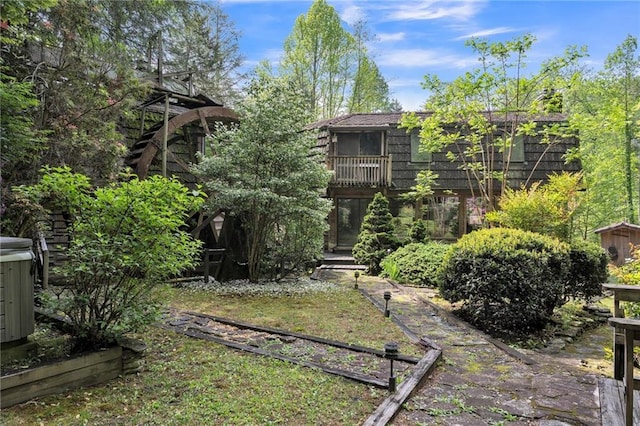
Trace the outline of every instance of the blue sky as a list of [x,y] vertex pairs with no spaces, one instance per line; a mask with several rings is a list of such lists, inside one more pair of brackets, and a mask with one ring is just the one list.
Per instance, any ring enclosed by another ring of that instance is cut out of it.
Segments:
[[[534,72],[541,61],[563,54],[567,46],[587,46],[589,55],[583,62],[596,70],[601,67],[606,57],[631,34],[640,40],[640,0],[614,1],[551,1],[492,1],[340,0],[328,0],[342,19],[345,29],[359,19],[363,19],[376,39],[369,47],[370,52],[388,83],[393,97],[397,98],[406,110],[419,109],[428,94],[419,86],[425,74],[435,74],[447,82],[477,66],[477,58],[464,42],[471,37],[479,37],[494,41],[506,41],[527,33],[533,34],[537,40],[528,55],[528,72]],[[296,17],[306,13],[312,4],[312,0],[220,0],[220,6],[241,33],[240,50],[246,61],[245,66],[250,69],[263,59],[277,64],[285,40],[292,30]]]

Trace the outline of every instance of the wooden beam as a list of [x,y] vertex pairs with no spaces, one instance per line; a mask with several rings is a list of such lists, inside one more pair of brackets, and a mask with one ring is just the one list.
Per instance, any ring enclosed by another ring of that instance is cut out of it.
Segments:
[[203,215],[201,214],[199,215],[198,224],[194,230],[191,233],[193,237],[197,237],[201,231],[203,229],[217,217],[223,211],[219,208],[214,214],[210,215],[204,220],[201,219]]
[[[238,117],[235,112],[227,108],[214,106],[209,106],[188,111],[170,119],[166,127],[168,134],[173,134],[178,129],[189,123],[200,120],[201,114],[206,118],[222,122],[230,122],[237,121]],[[141,155],[137,165],[136,173],[140,179],[146,178],[152,161],[162,145],[162,141],[164,130],[164,126],[150,138],[148,143]]]
[[272,352],[256,347],[239,343],[224,339],[193,329],[182,329],[162,324],[159,327],[195,338],[211,341],[217,343],[239,350],[270,357],[311,368],[319,369],[327,373],[341,376],[362,383],[375,386],[381,388],[386,388],[389,382],[374,377],[350,371],[338,369],[317,362],[307,361]]
[[437,361],[441,358],[442,352],[438,350],[430,350],[417,365],[416,370],[407,379],[403,380],[398,387],[397,391],[389,396],[374,412],[363,424],[363,426],[385,426],[394,418],[398,411],[433,369]]
[[[353,344],[346,343],[337,341],[290,331],[273,328],[254,325],[243,322],[214,316],[206,314],[188,311],[183,311],[184,314],[210,319],[218,322],[240,328],[247,329],[286,336],[290,336],[310,341],[340,348],[351,350],[357,352],[367,353],[381,357],[385,356],[384,351]],[[418,358],[403,355],[399,355],[396,360],[413,364],[420,362]]]
[[[168,133],[169,111],[169,96],[165,94],[164,123],[162,129],[163,133],[162,134],[162,176],[165,177],[167,176],[167,161],[168,139]],[[161,67],[160,69],[160,75],[162,75]]]

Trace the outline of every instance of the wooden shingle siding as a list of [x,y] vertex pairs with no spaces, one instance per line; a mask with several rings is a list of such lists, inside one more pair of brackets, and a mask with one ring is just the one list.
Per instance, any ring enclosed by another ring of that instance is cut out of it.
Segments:
[[[414,186],[417,173],[421,170],[430,169],[439,175],[436,189],[451,190],[468,190],[469,186],[465,171],[459,168],[460,163],[450,161],[446,156],[447,149],[432,154],[432,161],[428,163],[411,163],[410,136],[404,129],[391,128],[387,132],[388,151],[393,156],[392,179],[394,189],[407,190]],[[525,162],[512,162],[509,167],[510,178],[509,182],[511,187],[518,188],[529,179],[529,184],[538,181],[545,181],[550,174],[565,171],[580,171],[580,164],[576,162],[566,164],[565,155],[568,149],[577,145],[577,140],[570,138],[551,145],[540,144],[537,138],[525,137]],[[502,156],[498,154],[496,158],[496,170],[501,170]],[[542,162],[538,160],[543,156]]]
[[388,153],[393,157],[392,166],[392,188],[399,190],[408,190],[416,184],[415,179],[419,171],[428,167],[428,163],[411,163],[411,147],[410,134],[406,133],[406,129],[390,128],[387,132]]
[[[429,170],[438,175],[433,188],[436,196],[458,195],[461,200],[459,229],[466,230],[466,197],[473,196],[470,186],[474,188],[475,196],[479,196],[477,180],[460,167],[462,162],[452,162],[447,157],[448,150],[458,153],[459,147],[452,146],[426,156],[416,156],[415,144],[412,158],[412,136],[406,129],[397,127],[403,113],[365,113],[361,114],[350,114],[310,124],[307,129],[316,131],[317,141],[316,148],[325,154],[326,167],[340,175],[349,177],[348,182],[334,177],[327,191],[327,197],[336,200],[343,198],[353,199],[371,197],[377,192],[381,192],[389,198],[397,197],[415,186],[418,173],[423,170]],[[579,162],[566,163],[565,157],[567,150],[578,146],[577,138],[562,138],[549,145],[540,143],[540,137],[524,136],[519,141],[509,166],[508,187],[519,189],[525,182],[529,186],[538,181],[546,181],[550,175],[564,171],[576,172],[582,169]],[[339,135],[359,133],[365,134],[379,132],[382,137],[381,159],[387,156],[391,159],[391,179],[358,178],[356,171],[349,173],[344,170],[345,164],[352,164],[357,167],[364,156],[358,154],[356,149],[341,151],[353,153],[352,157],[343,156],[337,162],[335,148]],[[565,122],[567,118],[565,114],[553,113],[527,118],[537,121],[540,131],[544,126]],[[336,217],[333,211],[329,219],[328,249],[336,245]],[[493,114],[494,124],[500,128],[505,127],[505,115]],[[496,149],[496,156],[494,160],[494,172],[502,169],[502,156]],[[525,117],[512,114],[507,119],[523,122]],[[498,194],[502,185],[497,179],[494,184],[494,191]],[[341,165],[343,169],[334,170],[335,165]],[[423,118],[430,114],[416,113]],[[487,113],[488,118],[493,115]]]

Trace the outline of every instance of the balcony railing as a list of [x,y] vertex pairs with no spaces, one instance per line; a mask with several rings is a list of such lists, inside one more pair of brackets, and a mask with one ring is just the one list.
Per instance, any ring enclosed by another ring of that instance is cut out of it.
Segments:
[[335,172],[332,181],[333,184],[343,186],[388,186],[391,182],[391,156],[333,156],[329,158],[329,168]]

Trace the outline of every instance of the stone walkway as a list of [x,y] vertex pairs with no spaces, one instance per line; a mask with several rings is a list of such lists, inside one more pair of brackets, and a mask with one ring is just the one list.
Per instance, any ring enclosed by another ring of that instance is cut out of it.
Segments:
[[[595,333],[586,346],[580,344],[556,354],[530,351],[519,351],[523,356],[519,359],[496,346],[491,338],[459,321],[441,313],[428,302],[429,291],[392,285],[388,281],[364,276],[360,281],[361,288],[383,305],[383,292],[390,291],[392,295],[389,305],[394,320],[401,322],[418,337],[425,337],[442,347],[443,360],[421,387],[404,406],[393,421],[393,425],[499,425],[601,425],[598,389],[598,373],[584,367],[588,363],[604,359],[604,348],[609,344],[610,333]],[[320,278],[330,281],[347,272],[327,269]]]

